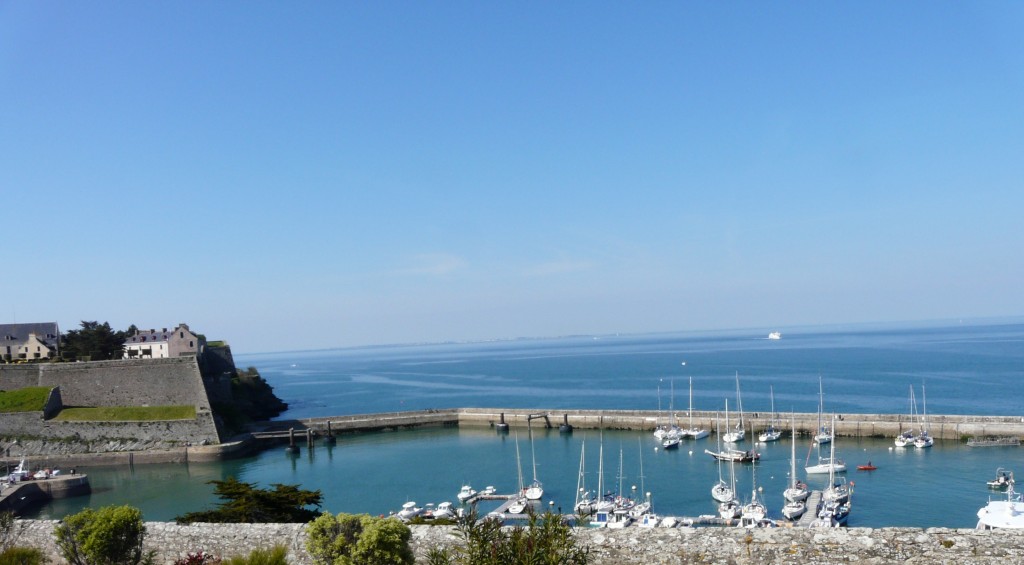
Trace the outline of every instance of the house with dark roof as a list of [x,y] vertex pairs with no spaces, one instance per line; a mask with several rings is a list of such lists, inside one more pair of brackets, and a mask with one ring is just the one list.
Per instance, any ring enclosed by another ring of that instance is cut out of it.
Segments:
[[126,340],[124,346],[124,359],[161,358],[188,356],[201,356],[206,341],[200,336],[190,330],[188,324],[182,323],[172,330],[164,328],[159,331],[154,329],[144,330],[136,330],[135,334]]
[[55,322],[47,322],[43,323],[0,324],[0,359],[7,361],[28,360],[52,358],[59,356],[60,336],[59,325]]

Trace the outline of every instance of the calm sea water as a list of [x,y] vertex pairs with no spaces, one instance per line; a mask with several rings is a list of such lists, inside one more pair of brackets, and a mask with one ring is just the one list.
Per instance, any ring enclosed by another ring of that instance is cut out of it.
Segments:
[[[687,377],[694,377],[694,408],[713,411],[735,397],[735,373],[740,373],[745,410],[767,412],[772,385],[778,410],[816,411],[819,375],[824,381],[826,410],[840,412],[907,412],[907,387],[927,385],[928,413],[1020,415],[1024,384],[1024,323],[788,332],[777,342],[749,332],[635,336],[608,336],[466,344],[370,348],[237,356],[239,366],[256,366],[291,407],[284,418],[465,406],[538,408],[647,409],[668,408],[674,382],[676,407],[685,406]],[[220,463],[88,469],[95,491],[91,496],[55,502],[38,510],[36,517],[59,517],[88,506],[128,503],[141,508],[149,520],[167,520],[186,512],[212,506],[210,481],[233,476],[265,486],[279,482],[322,490],[327,511],[385,514],[411,499],[423,504],[453,499],[465,482],[511,492],[517,485],[516,435],[498,435],[489,429],[424,429],[420,430],[343,436],[335,447],[319,446],[293,457],[277,447],[253,457]],[[856,486],[850,526],[972,526],[989,493],[984,482],[994,477],[997,467],[1022,470],[1020,448],[971,449],[960,443],[939,441],[929,450],[891,448],[891,440],[840,438],[836,448],[851,466],[871,460],[878,471],[846,473]],[[657,451],[650,433],[577,431],[569,436],[538,428],[532,446],[525,434],[518,437],[523,474],[531,479],[534,459],[552,509],[569,509],[575,500],[582,446],[586,444],[584,483],[596,489],[602,445],[605,489],[640,492],[651,491],[658,513],[691,516],[715,512],[709,493],[720,468],[703,450],[714,447],[714,436],[671,452]],[[736,466],[738,490],[748,496],[752,488],[761,488],[770,508],[777,514],[788,479],[790,444],[786,441],[761,447],[761,464]],[[803,441],[797,445],[799,478],[810,446]],[[823,486],[824,479],[811,478],[811,485]]]

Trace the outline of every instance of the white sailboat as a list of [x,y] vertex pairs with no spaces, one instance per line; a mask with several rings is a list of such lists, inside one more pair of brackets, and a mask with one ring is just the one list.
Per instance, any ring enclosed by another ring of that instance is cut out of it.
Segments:
[[[674,411],[674,379],[670,379],[670,399],[669,412],[671,415],[671,423],[659,427],[654,434],[657,440],[662,441],[665,449],[670,449],[678,446],[679,441],[684,435],[683,431],[679,428]],[[659,407],[660,405],[660,384],[659,386]],[[674,440],[675,445],[668,444]]]
[[827,428],[822,421],[823,413],[823,389],[821,377],[819,375],[819,400],[818,423],[818,430],[814,437],[814,441],[819,444],[823,444],[831,442],[834,437],[834,425],[832,429]]
[[911,384],[909,388],[910,390],[909,396],[910,402],[910,417],[911,427],[904,431],[895,438],[894,443],[895,447],[904,447],[909,444],[913,444],[916,438],[916,437],[912,429],[916,419],[916,401],[914,397],[913,387]]
[[692,377],[690,377],[689,384],[689,397],[688,420],[688,428],[682,432],[684,435],[692,438],[695,440],[704,438],[709,436],[709,430],[694,426],[692,417],[693,411],[693,394]]
[[[847,485],[845,479],[838,483],[835,474],[840,471],[834,466],[829,472],[829,486],[823,491],[821,508],[816,521],[819,527],[826,523],[834,527],[846,524],[851,507],[852,488]],[[835,462],[835,443],[833,442],[830,451],[830,459]],[[833,417],[833,430],[834,428],[834,415]]]
[[[724,481],[722,474],[722,459],[718,457],[718,471],[719,477],[718,482],[711,488],[711,495],[713,499],[720,503],[729,501],[735,498],[735,493],[728,483]],[[718,442],[718,448],[721,452],[721,439],[720,422],[716,415],[716,438]]]
[[531,455],[533,471],[533,479],[531,483],[523,492],[528,500],[539,500],[543,497],[544,491],[542,483],[537,478],[536,462],[533,437],[532,434],[532,427],[528,427],[531,446]]
[[[742,509],[742,507],[738,499],[734,497],[727,501],[720,503],[718,507],[720,517],[726,520],[732,520],[740,517]],[[730,486],[733,493],[737,492],[736,491],[735,464],[736,463],[730,462]]]
[[763,501],[761,501],[756,483],[756,464],[752,468],[752,492],[750,501],[742,507],[740,516],[739,527],[752,528],[763,526],[767,515],[767,509]]
[[770,386],[771,406],[771,419],[768,427],[764,432],[760,434],[758,438],[760,442],[770,442],[779,440],[781,436],[781,430],[776,427],[776,414],[774,404],[774,391],[773,386]]
[[644,496],[644,501],[637,501],[634,498],[634,506],[628,511],[630,518],[639,519],[643,516],[652,513],[651,493],[645,491],[645,483],[643,469],[643,451],[642,446],[639,450],[639,473],[641,485],[641,491]]
[[525,489],[521,466],[521,459],[518,438],[518,431],[516,431],[515,438],[517,467],[518,487],[519,489],[514,500],[507,508],[508,513],[513,514],[522,514],[525,510],[529,502],[525,495]]
[[[739,416],[738,422],[734,430],[728,432],[724,435],[723,440],[728,443],[735,443],[743,441],[745,437],[742,402],[738,372],[736,372],[736,387]],[[727,421],[728,419],[728,412],[727,414]]]
[[927,421],[926,396],[925,387],[922,382],[922,428],[921,433],[914,441],[915,447],[922,448],[932,447],[934,439],[930,436]]
[[[830,456],[826,458],[822,457],[820,451],[820,443],[817,445],[818,449],[818,464],[805,467],[806,474],[823,474],[827,473],[833,475],[834,473],[845,472],[847,469],[845,462],[835,457],[835,447],[833,441],[830,447]],[[834,416],[833,414],[832,428],[834,431]]]
[[577,514],[584,515],[588,515],[592,513],[594,509],[594,500],[590,492],[585,489],[585,438],[581,444],[581,451],[576,499],[574,505],[574,509]]
[[[795,417],[792,423],[791,459],[790,480],[789,487],[783,491],[784,498],[787,502],[786,506],[783,510],[783,515],[788,518],[793,519],[792,513],[797,517],[803,513],[804,508],[803,503],[808,497],[810,493],[807,485],[797,479]],[[790,503],[795,505],[790,509]]]

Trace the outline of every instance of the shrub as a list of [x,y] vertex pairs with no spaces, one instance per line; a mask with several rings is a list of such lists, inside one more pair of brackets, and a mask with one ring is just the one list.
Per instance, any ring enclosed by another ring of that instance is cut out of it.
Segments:
[[133,565],[152,563],[154,552],[144,552],[143,545],[146,530],[143,524],[141,510],[128,506],[110,506],[95,510],[88,508],[76,514],[66,517],[55,530],[56,544],[62,556],[72,565]]
[[310,506],[319,507],[323,496],[319,490],[312,491],[300,489],[297,485],[272,484],[273,490],[256,488],[255,483],[247,483],[239,481],[233,476],[224,481],[213,480],[207,483],[215,485],[214,494],[224,501],[214,510],[191,512],[175,519],[180,525],[198,522],[231,523],[304,523],[313,520],[317,515],[317,511],[306,507]]
[[287,565],[287,547],[279,545],[270,549],[256,548],[247,556],[237,556],[223,561],[221,565]]
[[175,561],[174,565],[216,565],[221,563],[221,559],[213,554],[200,550],[196,552],[190,552],[184,557],[180,558]]
[[48,561],[40,550],[36,548],[20,547],[9,547],[0,552],[0,565],[42,565]]
[[503,528],[500,521],[487,519],[479,520],[475,511],[469,513],[461,519],[457,529],[461,542],[449,547],[431,548],[428,553],[428,564],[433,565],[586,565],[589,561],[589,548],[578,546],[569,526],[561,516],[549,512],[539,515],[531,512],[526,526],[516,526],[512,528]]
[[307,526],[307,549],[317,565],[413,565],[414,557],[409,544],[411,533],[407,526],[395,518],[380,518],[367,515],[333,514],[325,512]]

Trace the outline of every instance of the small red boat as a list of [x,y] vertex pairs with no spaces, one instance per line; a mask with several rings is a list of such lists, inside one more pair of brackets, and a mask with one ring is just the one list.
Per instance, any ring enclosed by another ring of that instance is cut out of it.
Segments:
[[872,471],[877,469],[876,465],[875,467],[870,461],[865,465],[858,465],[857,468],[858,471]]

